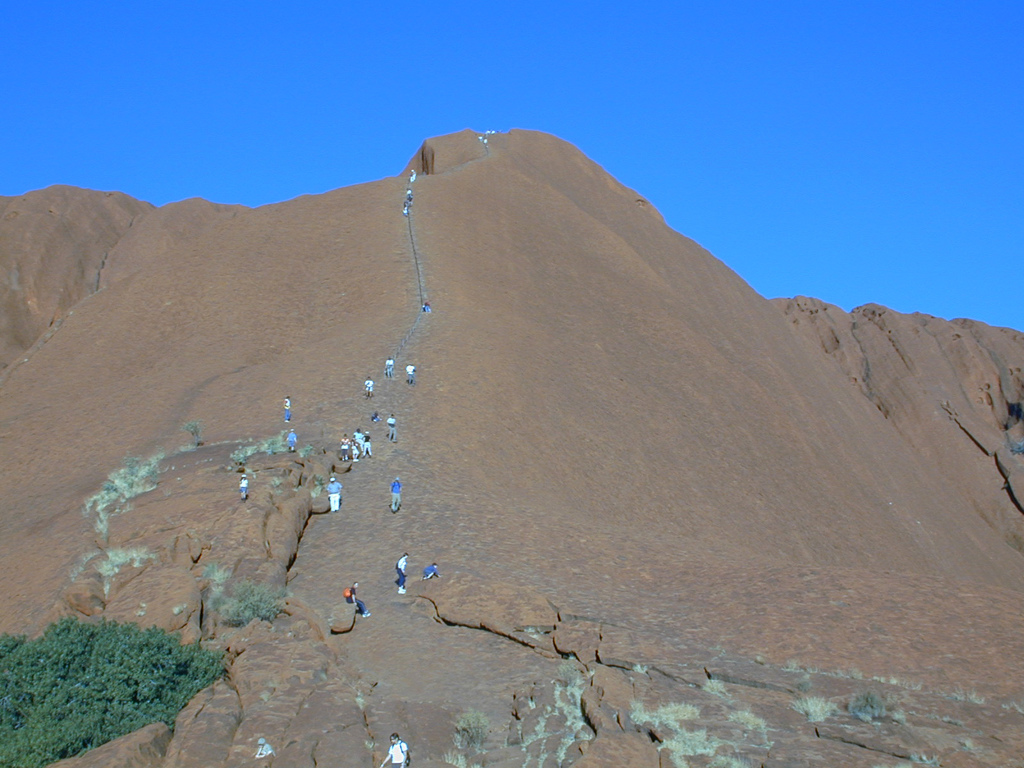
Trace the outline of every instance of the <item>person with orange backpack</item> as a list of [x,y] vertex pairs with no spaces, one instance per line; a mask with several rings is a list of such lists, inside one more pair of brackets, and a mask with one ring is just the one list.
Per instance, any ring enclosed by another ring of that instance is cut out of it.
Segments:
[[343,596],[346,602],[356,606],[356,610],[361,617],[366,618],[370,617],[371,613],[366,607],[365,603],[357,598],[358,581],[350,587],[343,589]]

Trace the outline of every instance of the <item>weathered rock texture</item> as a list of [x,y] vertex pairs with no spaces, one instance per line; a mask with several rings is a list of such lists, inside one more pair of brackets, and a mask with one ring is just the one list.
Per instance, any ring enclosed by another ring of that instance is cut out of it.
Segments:
[[[414,764],[513,766],[824,765],[871,766],[918,758],[948,765],[1009,765],[1021,751],[1024,658],[1021,415],[1024,339],[1017,332],[863,307],[850,315],[810,299],[767,302],[697,244],[668,229],[651,205],[568,145],[544,134],[513,130],[482,143],[471,131],[427,141],[400,177],[252,210],[188,201],[158,209],[98,193],[68,192],[53,221],[72,216],[107,234],[88,256],[59,256],[52,274],[86,274],[77,303],[54,304],[42,326],[12,319],[2,343],[29,353],[4,372],[0,402],[1,563],[0,630],[34,633],[58,615],[138,621],[225,648],[230,672],[180,713],[171,741],[145,757],[167,767],[252,765],[259,737],[276,749],[268,766],[379,765],[393,730],[413,745]],[[89,501],[126,454],[145,457],[164,451],[154,488],[100,512]],[[243,580],[288,590],[276,621],[229,627],[223,602]],[[390,354],[419,368],[419,382],[380,380],[372,402],[360,385]],[[374,458],[340,463],[337,440],[360,426],[373,433]],[[453,723],[469,709],[490,719],[478,749],[452,740]],[[268,452],[267,440],[281,433],[283,397],[291,396],[300,452]],[[864,724],[844,708],[869,689],[885,699],[888,714]],[[806,695],[829,700],[839,709],[815,724],[792,707]],[[323,484],[334,473],[345,484],[341,513],[329,514]],[[340,592],[355,581],[373,615],[358,618]],[[374,409],[399,418],[397,444],[368,419]],[[409,590],[397,593],[393,563],[410,552]],[[396,475],[404,482],[402,510],[390,512],[388,486]],[[194,450],[181,426],[201,419],[205,445]],[[411,216],[400,213],[411,168],[418,170]],[[421,582],[417,574],[432,561],[441,566],[441,580]],[[7,318],[24,318],[27,304],[10,299]],[[248,502],[236,492],[242,471],[251,479]],[[53,235],[43,226],[28,239],[45,245]],[[0,222],[0,238],[8,237],[20,216]],[[44,331],[56,311],[64,319],[57,334]],[[101,272],[79,268],[107,253]]]

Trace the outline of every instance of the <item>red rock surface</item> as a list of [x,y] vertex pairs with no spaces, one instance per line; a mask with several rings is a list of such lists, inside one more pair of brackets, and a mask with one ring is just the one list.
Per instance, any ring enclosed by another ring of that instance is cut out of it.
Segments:
[[[57,614],[137,620],[219,643],[231,652],[231,673],[181,713],[165,766],[251,764],[258,736],[276,746],[275,765],[379,765],[388,733],[397,729],[414,747],[417,765],[443,764],[454,719],[467,708],[488,714],[487,765],[668,764],[671,732],[632,719],[633,706],[691,702],[717,751],[687,756],[693,766],[728,757],[754,765],[873,765],[923,754],[1003,766],[1019,745],[1024,573],[1020,454],[1024,338],[1014,331],[863,307],[849,314],[811,299],[767,302],[701,247],[667,228],[651,205],[565,143],[544,134],[516,130],[481,143],[471,131],[427,141],[401,176],[253,210],[189,201],[140,213],[135,224],[110,236],[98,290],[84,291],[56,332],[37,339],[7,333],[10,349],[36,347],[2,382],[1,631],[36,632]],[[870,684],[906,715],[868,745],[860,722],[842,712],[826,736],[789,706],[806,687],[841,704]],[[126,455],[147,456],[166,451],[156,486],[102,526],[81,508]],[[229,629],[219,617],[217,596],[245,578],[289,587],[285,613],[272,624]],[[280,433],[286,394],[305,455],[250,456],[250,501],[238,502],[235,449]],[[337,440],[359,425],[373,433],[375,457],[350,466],[337,461]],[[67,212],[100,229],[109,199],[77,191]],[[418,384],[381,380],[382,360],[393,353],[418,366]],[[326,514],[322,484],[335,471],[346,486],[341,514]],[[355,618],[339,592],[357,580],[373,617]],[[395,593],[393,562],[410,551],[412,582],[405,596]],[[399,417],[398,443],[366,418],[373,408]],[[750,708],[772,725],[767,739],[731,718]],[[205,446],[189,451],[182,423],[201,419]],[[411,217],[400,214],[410,167],[419,171]],[[397,474],[404,482],[402,511],[390,513],[388,485]],[[419,583],[418,570],[433,560],[442,566],[442,581]],[[50,252],[44,227],[24,250]],[[361,397],[366,374],[379,378],[373,402]],[[578,678],[559,668],[559,656],[577,660]],[[703,690],[710,679],[725,681],[727,695]]]

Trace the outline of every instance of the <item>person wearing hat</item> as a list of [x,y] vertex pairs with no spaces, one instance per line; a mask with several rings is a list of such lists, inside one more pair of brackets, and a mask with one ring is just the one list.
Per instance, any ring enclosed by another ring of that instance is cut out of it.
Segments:
[[339,512],[341,500],[341,492],[344,486],[337,481],[336,477],[332,475],[326,489],[328,493],[328,497],[330,502],[330,512]]
[[297,436],[293,428],[287,436],[287,442],[290,452],[294,452],[297,441]]
[[248,484],[248,480],[247,475],[243,474],[240,480],[239,487],[241,501],[244,502],[247,500]]

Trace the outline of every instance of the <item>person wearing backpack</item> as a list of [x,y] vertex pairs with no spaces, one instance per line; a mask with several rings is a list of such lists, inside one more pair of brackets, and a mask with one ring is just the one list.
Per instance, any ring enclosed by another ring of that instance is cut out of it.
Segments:
[[379,768],[386,768],[389,764],[393,768],[407,768],[411,762],[411,758],[408,745],[400,739],[399,733],[393,733],[390,738],[391,745],[385,759]]
[[343,596],[346,602],[355,605],[357,611],[361,617],[366,618],[371,616],[370,612],[362,601],[358,599],[357,595],[358,581],[350,587],[343,589]]

